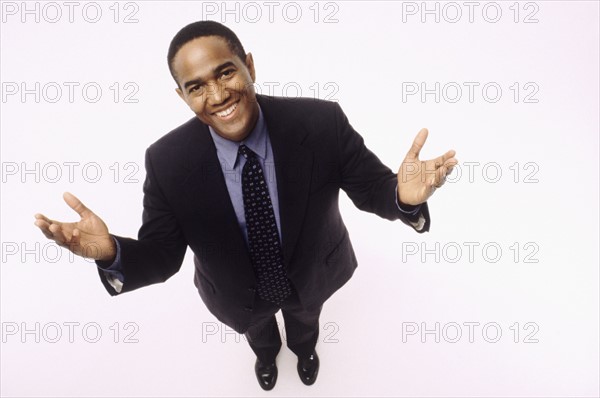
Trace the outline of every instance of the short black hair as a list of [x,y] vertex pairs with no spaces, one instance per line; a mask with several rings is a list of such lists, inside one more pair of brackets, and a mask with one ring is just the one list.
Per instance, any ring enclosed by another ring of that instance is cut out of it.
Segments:
[[174,80],[178,83],[172,67],[172,63],[175,56],[182,46],[190,41],[200,37],[213,36],[217,36],[225,39],[231,51],[235,54],[245,63],[246,55],[245,51],[240,41],[234,32],[224,25],[214,21],[197,21],[186,26],[179,31],[173,38],[169,47],[167,59],[170,72]]

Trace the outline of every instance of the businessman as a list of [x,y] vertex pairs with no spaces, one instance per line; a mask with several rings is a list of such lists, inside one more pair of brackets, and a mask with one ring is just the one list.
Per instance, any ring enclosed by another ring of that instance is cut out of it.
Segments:
[[254,367],[259,385],[266,390],[273,389],[277,379],[276,357],[282,345],[274,315],[281,309],[285,324],[288,347],[298,356],[297,371],[304,385],[312,385],[318,376],[319,358],[315,350],[319,328],[319,316],[324,302],[351,278],[357,264],[349,236],[338,209],[338,192],[343,189],[358,208],[390,220],[400,220],[418,232],[428,231],[430,222],[427,200],[443,183],[457,161],[452,150],[432,160],[420,161],[418,155],[429,133],[424,129],[417,134],[397,173],[393,173],[365,146],[362,138],[351,126],[337,103],[311,99],[288,99],[257,95],[254,90],[255,71],[253,58],[230,29],[216,22],[200,21],[186,26],[175,35],[168,50],[168,66],[177,86],[176,92],[196,115],[148,147],[145,158],[146,178],[144,183],[143,220],[137,240],[110,234],[105,222],[69,192],[64,194],[65,202],[81,216],[79,222],[63,223],[36,213],[35,223],[48,238],[77,254],[95,258],[101,282],[112,296],[166,280],[179,271],[188,245],[194,253],[195,273],[194,282],[203,301],[214,316],[246,337],[257,358]]

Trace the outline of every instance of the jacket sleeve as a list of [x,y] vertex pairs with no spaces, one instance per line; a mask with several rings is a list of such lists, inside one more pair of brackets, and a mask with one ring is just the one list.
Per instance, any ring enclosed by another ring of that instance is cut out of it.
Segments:
[[338,103],[335,103],[335,116],[341,179],[341,187],[348,195],[356,207],[364,211],[370,212],[389,220],[399,220],[421,233],[429,230],[430,220],[428,207],[426,202],[421,205],[420,211],[414,214],[409,214],[400,210],[397,205],[396,198],[397,175],[381,162],[379,158],[365,146],[363,138],[353,129]]
[[[120,247],[120,270],[123,276],[123,283],[120,293],[131,291],[152,284],[163,282],[179,271],[185,255],[187,244],[174,214],[158,183],[152,164],[150,147],[146,152],[145,159],[146,176],[143,188],[144,193],[143,204],[142,226],[139,230],[137,240],[118,236],[114,236]],[[110,283],[104,270],[99,269],[99,275],[107,291],[112,295],[119,294]]]

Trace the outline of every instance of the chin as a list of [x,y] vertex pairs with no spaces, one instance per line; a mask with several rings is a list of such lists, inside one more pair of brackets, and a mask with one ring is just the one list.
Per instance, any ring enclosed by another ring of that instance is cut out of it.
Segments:
[[214,126],[213,125],[213,129],[220,135],[227,139],[234,141],[240,141],[247,137],[249,133],[250,132],[245,130],[247,129],[240,130],[242,129],[220,129]]

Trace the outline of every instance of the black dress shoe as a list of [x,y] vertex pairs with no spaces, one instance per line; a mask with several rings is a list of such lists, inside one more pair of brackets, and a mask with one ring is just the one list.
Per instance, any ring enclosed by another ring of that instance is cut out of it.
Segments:
[[265,390],[269,391],[274,387],[277,380],[278,370],[275,362],[265,365],[257,358],[255,365],[255,373],[260,386]]
[[315,350],[313,354],[308,357],[304,358],[299,358],[297,366],[298,373],[302,382],[306,385],[311,385],[315,383],[318,374],[319,366],[319,358]]

